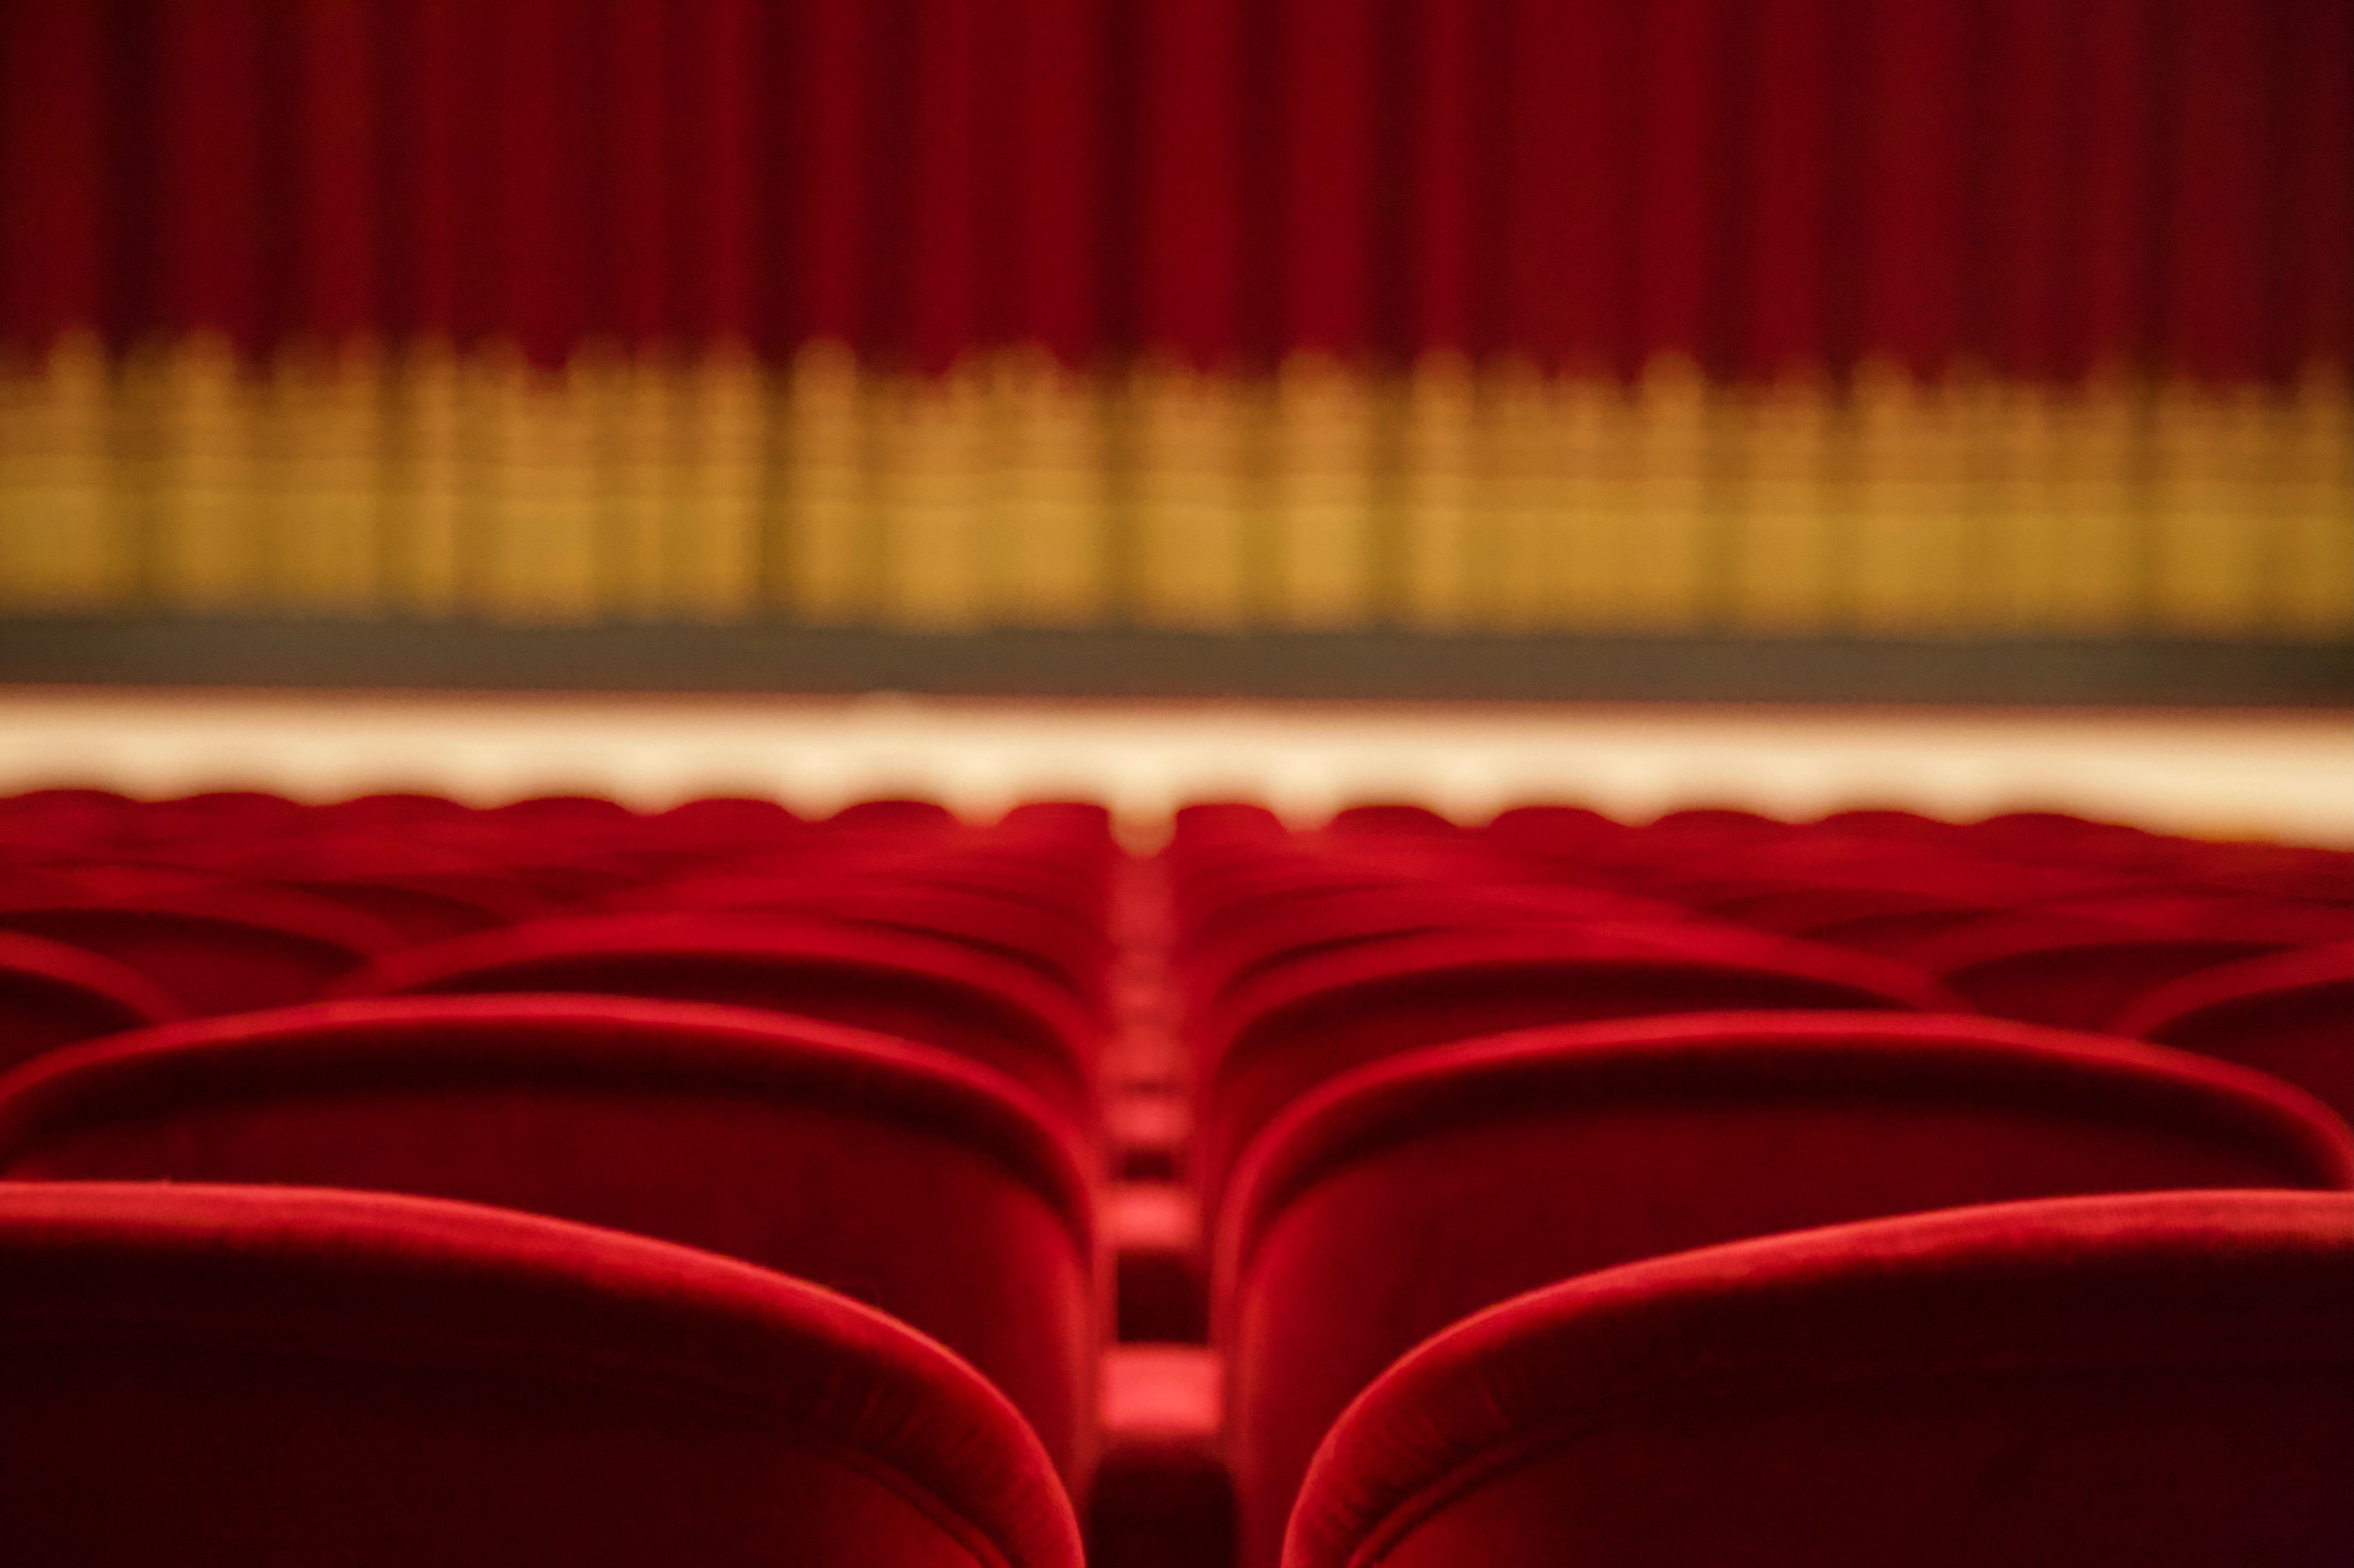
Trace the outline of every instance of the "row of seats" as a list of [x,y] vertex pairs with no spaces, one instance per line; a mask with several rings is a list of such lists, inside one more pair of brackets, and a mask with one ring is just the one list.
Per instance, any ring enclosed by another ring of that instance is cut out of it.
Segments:
[[[1181,812],[1172,859],[1178,974],[1197,1065],[1217,1081],[1204,1100],[1223,1116],[1234,1097],[1248,1102],[1267,1036],[1297,1037],[1311,1013],[1321,1035],[1373,1054],[1425,1042],[1434,1030],[1465,1034],[1537,1022],[1565,1022],[1564,980],[1585,1018],[1710,1006],[1896,1007],[1985,1014],[2230,1052],[2354,1115],[2354,1066],[2295,1017],[2337,1022],[2343,999],[2329,990],[2354,930],[2354,871],[2344,853],[2202,842],[2034,815],[1959,827],[1893,812],[1855,813],[1797,826],[1732,811],[1681,812],[1638,830],[1567,808],[1524,808],[1468,831],[1414,807],[1346,811],[1320,834],[1294,834],[1260,809],[1228,807]],[[2273,1028],[2225,1017],[2241,995],[2272,998]],[[1340,1062],[1305,1062],[1266,1095],[1278,1103]]]
[[[1173,1183],[1197,1208],[1167,1234],[1163,1267],[1130,1274],[1165,1298],[1199,1289],[1219,1384],[1215,1448],[1234,1491],[1243,1563],[1366,1560],[1370,1539],[1319,1539],[1329,1508],[1429,1435],[1432,1409],[1383,1399],[1414,1355],[1544,1293],[1670,1257],[1981,1205],[2167,1190],[2345,1190],[2354,1041],[2354,863],[2340,853],[2190,842],[2048,816],[1957,826],[1892,812],[1787,825],[1737,811],[1688,812],[1635,828],[1570,808],[1527,808],[1467,830],[1415,806],[1360,809],[1305,833],[1251,806],[1183,810],[1159,868],[1167,882],[1157,1034]],[[1447,1532],[1427,1561],[1594,1561],[1487,1515],[1488,1547]],[[1492,1432],[1487,1464],[1540,1435]],[[1165,1300],[1135,1317],[1179,1325],[1188,1308]],[[1631,1548],[1603,1562],[1686,1561]]]
[[[243,1399],[217,1452],[138,1463],[156,1517],[186,1506],[235,1561],[317,1561],[319,1536],[442,1491],[435,1467],[543,1441],[505,1503],[455,1489],[514,1532],[564,1502],[564,1476],[619,1473],[641,1436],[705,1457],[691,1522],[601,1493],[557,1531],[572,1561],[640,1560],[662,1530],[693,1561],[830,1560],[1058,1562],[1123,1563],[1683,1561],[1782,1529],[1872,1475],[1872,1523],[1752,1560],[1885,1561],[1929,1515],[1973,1499],[1968,1527],[1903,1550],[1929,1561],[2100,1556],[2128,1541],[2089,1500],[2153,1485],[2131,1525],[2153,1562],[2325,1562],[2354,1543],[2354,1514],[2314,1459],[2354,1422],[2354,1389],[2333,1318],[2354,1263],[2354,1139],[2325,1104],[2247,1063],[2300,1019],[2354,1056],[2354,967],[2346,858],[2026,818],[1956,827],[1890,813],[1800,827],[1697,812],[1637,829],[1546,807],[1465,831],[1411,807],[1354,811],[1302,833],[1248,806],[1189,809],[1159,854],[1123,856],[1099,808],[1039,805],[977,827],[922,802],[876,802],[812,823],[760,802],[709,801],[652,816],[567,799],[482,811],[412,796],[308,808],[257,794],[150,804],[62,790],[0,802],[0,876],[9,911],[106,911],[115,926],[14,922],[0,1015],[0,1268],[28,1282],[0,1356],[72,1340],[26,1410],[90,1402],[18,1489],[58,1562],[154,1557],[139,1509],[103,1510],[105,1430],[143,1420],[185,1431],[206,1400]],[[1698,884],[1819,875],[1854,840],[1905,845],[1987,887],[2086,866],[2181,911],[2221,901],[2339,935],[2168,976],[2247,1014],[2211,1056],[1992,1012],[1913,958],[1734,920]],[[248,890],[361,902],[380,885],[438,895],[472,876],[490,889],[466,929],[409,927],[291,995],[236,1009],[190,1001],[186,977],[255,928]],[[39,1002],[91,976],[150,988],[146,1012],[61,1037]],[[724,1318],[758,1388],[661,1342]],[[250,1486],[237,1468],[304,1419],[342,1435]],[[471,1561],[423,1516],[380,1530],[385,1559]],[[486,1350],[547,1312],[578,1321],[510,1377]],[[2115,1332],[2129,1279],[2180,1298],[2180,1314]],[[2021,1455],[2029,1411],[2058,1412],[2073,1439]],[[137,1362],[160,1403],[82,1385]],[[2269,990],[2218,979],[2250,963],[2308,968]],[[1724,1484],[1755,1443],[1787,1474]],[[1669,1499],[1705,1463],[1715,1512]],[[354,1295],[418,1302],[413,1324],[361,1310]],[[2202,1454],[2205,1494],[2152,1481]],[[1842,1337],[1877,1345],[1872,1370],[1839,1360]],[[731,1502],[728,1488],[765,1474],[772,1495]],[[410,1400],[396,1367],[433,1370]]]
[[484,1568],[515,1563],[771,1565],[785,1563],[1076,1568],[1082,1557],[1070,1507],[1033,1434],[996,1389],[933,1340],[839,1295],[683,1245],[501,1209],[379,1193],[290,1186],[0,1182],[0,1452],[9,1562],[35,1565],[155,1563]]
[[[14,1562],[491,1566],[513,1562],[1077,1565],[1083,1559],[1070,1507],[1020,1417],[968,1366],[887,1317],[778,1274],[603,1228],[419,1198],[297,1187],[0,1183],[0,1343],[9,1423],[0,1484]],[[2339,1194],[2176,1192],[1956,1209],[1685,1252],[1568,1279],[1469,1319],[1416,1348],[1349,1409],[1318,1453],[1284,1554],[1292,1566],[1694,1563],[2325,1564],[2354,1549],[2344,1486],[2354,1222]]]
[[142,1023],[252,1011],[334,995],[567,989],[769,1004],[925,1039],[980,1054],[1086,1119],[1102,1001],[1104,887],[1114,852],[1105,812],[1077,805],[1028,807],[987,831],[965,828],[928,802],[873,802],[809,825],[764,802],[709,800],[641,818],[609,801],[547,800],[486,812],[397,796],[305,810],[269,796],[221,795],[146,808],[80,791],[45,791],[0,810],[0,1006],[7,1006],[13,1055]]

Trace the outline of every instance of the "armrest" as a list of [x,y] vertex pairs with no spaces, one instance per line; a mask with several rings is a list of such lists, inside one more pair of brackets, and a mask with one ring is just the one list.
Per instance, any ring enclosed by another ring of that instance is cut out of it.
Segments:
[[1117,1340],[1124,1345],[1153,1340],[1201,1345],[1206,1340],[1206,1274],[1198,1200],[1189,1186],[1174,1181],[1127,1181],[1110,1187],[1107,1216],[1115,1265]]
[[1099,1387],[1103,1447],[1087,1511],[1089,1568],[1232,1568],[1235,1552],[1234,1489],[1222,1452],[1222,1367],[1215,1352],[1195,1345],[1117,1345],[1105,1353]]

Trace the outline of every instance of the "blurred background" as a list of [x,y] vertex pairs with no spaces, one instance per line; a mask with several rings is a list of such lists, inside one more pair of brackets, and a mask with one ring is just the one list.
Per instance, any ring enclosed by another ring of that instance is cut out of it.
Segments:
[[0,677],[30,690],[107,683],[1193,699],[1993,705],[2020,724],[2119,705],[2313,729],[2354,702],[2354,5],[2328,0],[0,0]]

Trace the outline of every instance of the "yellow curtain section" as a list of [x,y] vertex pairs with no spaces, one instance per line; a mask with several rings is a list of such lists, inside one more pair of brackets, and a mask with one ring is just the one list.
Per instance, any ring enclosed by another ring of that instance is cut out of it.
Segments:
[[197,336],[111,358],[86,337],[0,367],[0,607],[13,613],[211,613],[567,623],[762,619],[923,630],[1123,624],[1209,630],[1396,625],[1435,632],[2183,636],[2340,640],[2354,632],[2354,414],[2342,372],[2282,388],[2107,380],[2055,387],[1959,373],[1932,384],[1871,364],[1844,385],[1721,386],[1669,359],[1631,383],[1436,355],[1394,375],[1299,355],[1268,376],[1218,375],[1148,360],[1118,374],[1075,373],[1036,350],[990,354],[931,378],[878,372],[823,343],[777,366],[739,350],[670,355],[588,347],[559,371],[439,344],[294,347],[257,371],[219,341]]

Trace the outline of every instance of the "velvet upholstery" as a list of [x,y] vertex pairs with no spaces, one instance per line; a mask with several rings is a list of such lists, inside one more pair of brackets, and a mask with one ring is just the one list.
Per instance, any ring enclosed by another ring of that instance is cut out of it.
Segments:
[[1830,920],[1793,934],[1811,940],[1902,959],[1946,933],[1992,914],[1989,905],[1917,899],[1905,907],[1888,907],[1851,917]]
[[946,833],[874,827],[847,830],[828,826],[814,842],[782,856],[736,862],[733,868],[745,873],[871,876],[915,881],[1030,902],[1043,908],[1093,917],[1100,880],[1079,855],[1076,863],[1063,863],[1059,848],[992,830],[963,829]]
[[521,875],[503,868],[498,856],[475,851],[431,848],[387,830],[382,833],[327,836],[256,856],[246,868],[249,874],[338,897],[344,890],[398,889],[427,895],[439,901],[428,910],[442,922],[463,921],[462,928],[412,938],[417,940],[432,939],[551,916],[561,907]]
[[1304,892],[1252,918],[1221,916],[1187,952],[1185,968],[1194,1005],[1206,1009],[1225,990],[1288,962],[1371,940],[1449,930],[1514,929],[1588,925],[1683,924],[1684,911],[1661,902],[1585,889],[1463,886],[1442,884],[1377,887],[1321,888]]
[[810,1285],[684,1247],[562,1222],[440,1201],[303,1189],[0,1183],[0,1510],[10,1563],[100,1568],[159,1563],[247,1568],[512,1568],[512,1564],[891,1565],[911,1568],[1078,1568],[1077,1531],[1045,1457],[1010,1404],[961,1361],[883,1315]]
[[2285,949],[2354,939],[2354,911],[2296,900],[2162,888],[2061,901],[2041,906],[2046,916],[2079,915],[2118,920],[2182,935],[2219,937]]
[[919,832],[927,831],[952,831],[960,825],[955,814],[947,807],[933,800],[914,798],[875,798],[844,804],[827,821],[827,827],[837,829],[854,827],[885,830],[896,832]]
[[1091,1121],[1094,1027],[1081,1004],[1033,971],[949,941],[847,924],[685,912],[617,916],[538,922],[395,953],[338,985],[336,995],[572,991],[746,1005],[841,1022],[956,1052],[1016,1079],[1083,1127]]
[[991,1376],[1028,1416],[1066,1475],[1083,1478],[1091,1449],[1093,1360],[1099,1329],[1093,1219],[1083,1155],[1051,1113],[1010,1083],[952,1056],[820,1022],[724,1007],[573,996],[496,996],[353,1001],[185,1024],[51,1054],[0,1083],[0,1174],[12,1179],[279,1183],[393,1191],[482,1202],[654,1235],[805,1277],[878,1307],[939,1340]]
[[1255,800],[1193,800],[1179,806],[1170,814],[1172,844],[1182,850],[1215,842],[1279,842],[1285,831],[1283,821],[1268,806]]
[[351,908],[292,890],[227,882],[176,894],[158,890],[141,895],[0,899],[0,927],[78,947],[111,959],[146,977],[191,1014],[220,1014],[309,1000],[334,980],[402,943],[398,932]]
[[333,902],[376,920],[398,932],[406,943],[424,943],[494,929],[507,922],[476,902],[439,888],[408,885],[399,881],[358,878],[345,880],[297,876],[277,878],[277,884]]
[[58,1046],[178,1018],[179,1005],[143,976],[114,961],[71,946],[0,930],[0,1071]]
[[2293,944],[2261,933],[2184,933],[2101,916],[2030,910],[1989,916],[1951,928],[1921,943],[1906,956],[1935,973],[1978,1011],[2065,1028],[2102,1029],[2138,994],[2201,969],[2277,951]]
[[1236,990],[1206,1031],[1207,1078],[1193,1150],[1193,1180],[1213,1201],[1248,1140],[1292,1099],[1339,1073],[1403,1051],[1525,1027],[1650,1014],[1736,1009],[1940,1009],[1957,1005],[1936,983],[1903,965],[1728,928],[1649,926],[1592,930],[1455,933],[1372,942],[1288,965]]
[[1428,806],[1409,800],[1360,802],[1339,810],[1329,819],[1328,831],[1337,833],[1358,833],[1384,837],[1403,835],[1448,837],[1462,832],[1452,821]]
[[2222,1191],[2000,1204],[1802,1232],[1632,1264],[1518,1298],[1440,1334],[1384,1375],[1344,1416],[1319,1454],[1291,1525],[1285,1568],[1676,1568],[1729,1563],[1818,1568],[2311,1568],[2354,1560],[2354,1489],[2345,1483],[2354,1429],[2354,1198]]
[[792,876],[721,872],[651,884],[606,901],[610,910],[692,910],[706,912],[767,913],[851,922],[945,938],[1038,970],[1092,1005],[1098,1005],[1107,949],[1101,934],[1068,913],[1019,899],[889,877]]
[[294,852],[258,857],[249,874],[356,909],[395,928],[410,944],[446,939],[547,916],[557,907],[545,896],[461,855],[425,853],[412,843],[345,841],[306,844]]
[[1716,913],[1754,927],[1818,939],[1860,938],[1869,942],[1877,932],[1924,932],[1945,927],[1989,912],[1994,906],[1935,888],[1919,889],[1883,882],[1860,881],[1852,884],[1791,885],[1753,895],[1734,907],[1720,907]]
[[1316,855],[1287,844],[1279,854],[1251,848],[1219,857],[1196,860],[1183,868],[1176,885],[1178,926],[1191,941],[1231,922],[1260,922],[1278,918],[1284,907],[1295,902],[1352,890],[1373,895],[1396,890],[1400,873],[1361,855],[1337,857]]
[[2205,969],[2147,992],[2128,1006],[2113,1025],[2117,1032],[2258,1069],[2296,1086],[2328,1104],[2340,1117],[2354,1123],[2354,943],[2336,943]]
[[1230,1453],[1241,1501],[1246,1565],[1271,1564],[1292,1496],[1314,1446],[1348,1401],[1399,1354],[1456,1319],[1552,1281],[1639,1258],[1778,1231],[1971,1203],[2103,1192],[2197,1187],[2345,1188],[2354,1183],[2354,1143],[2319,1105],[2262,1076],[2178,1054],[1971,1016],[1828,1013],[1689,1015],[1543,1030],[1413,1054],[1333,1080],[1272,1125],[1236,1174],[1217,1228],[1213,1333],[1227,1357]]
[[677,853],[695,855],[725,855],[788,843],[806,837],[810,831],[790,809],[771,799],[736,796],[702,798],[687,800],[644,819],[642,839],[646,842]]

